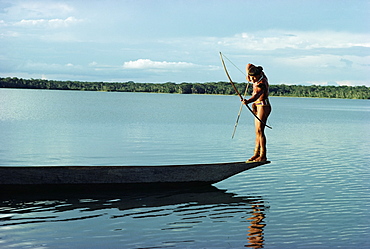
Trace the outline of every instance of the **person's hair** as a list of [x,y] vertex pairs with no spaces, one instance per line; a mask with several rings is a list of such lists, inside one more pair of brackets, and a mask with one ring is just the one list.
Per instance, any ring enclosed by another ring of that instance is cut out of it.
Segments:
[[248,75],[251,76],[257,76],[261,74],[263,70],[264,69],[260,66],[256,67],[253,67],[248,70]]

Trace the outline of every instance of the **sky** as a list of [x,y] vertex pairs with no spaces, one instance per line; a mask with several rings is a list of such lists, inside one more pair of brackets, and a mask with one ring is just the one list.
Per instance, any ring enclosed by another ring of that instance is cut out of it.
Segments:
[[58,80],[120,82],[132,81],[149,83],[182,82],[211,82],[228,81],[220,60],[219,51],[229,59],[224,61],[234,82],[246,82],[244,73],[246,64],[251,63],[262,66],[271,84],[332,85],[363,85],[370,86],[370,0],[186,0],[6,0],[0,0],[0,77],[11,77]]

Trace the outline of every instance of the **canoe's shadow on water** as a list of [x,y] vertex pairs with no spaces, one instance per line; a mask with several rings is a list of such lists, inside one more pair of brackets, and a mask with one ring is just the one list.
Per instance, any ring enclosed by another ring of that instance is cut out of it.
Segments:
[[[267,207],[261,196],[238,196],[210,185],[200,186],[184,186],[180,188],[144,185],[129,188],[118,185],[94,185],[60,186],[16,187],[8,187],[0,189],[0,213],[5,218],[0,218],[0,227],[35,223],[67,221],[72,219],[65,219],[62,214],[69,211],[78,210],[83,210],[83,214],[78,217],[74,217],[73,220],[80,220],[96,218],[107,214],[106,210],[120,210],[110,215],[109,219],[118,219],[123,217],[140,218],[151,218],[174,215],[178,217],[192,217],[188,214],[200,214],[197,218],[202,217],[221,222],[234,217],[241,218],[249,223],[243,225],[249,232],[248,239],[253,248],[258,248],[263,245],[263,229],[265,225],[264,220]],[[53,217],[42,217],[36,214],[45,211],[52,212]],[[33,215],[28,219],[21,216],[25,213]],[[89,210],[92,215],[88,215]]]
[[0,191],[0,199],[2,207],[6,206],[18,209],[25,208],[30,208],[32,211],[32,206],[37,205],[39,209],[41,205],[53,206],[53,202],[58,203],[65,203],[63,210],[72,209],[88,208],[92,210],[96,210],[110,208],[117,208],[120,210],[127,210],[135,208],[148,207],[156,207],[185,204],[195,206],[204,205],[237,204],[248,206],[258,204],[262,206],[264,202],[260,196],[237,196],[224,190],[219,189],[211,185],[189,186],[168,186],[138,185],[129,187],[117,184],[117,185],[112,184],[110,185],[68,185],[64,186],[60,185],[56,186],[51,185],[35,186],[9,186],[3,187]]

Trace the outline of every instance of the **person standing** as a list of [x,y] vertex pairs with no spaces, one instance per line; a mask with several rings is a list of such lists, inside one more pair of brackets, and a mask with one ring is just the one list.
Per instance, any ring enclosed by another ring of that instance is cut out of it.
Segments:
[[269,87],[268,80],[261,66],[256,66],[252,64],[247,64],[246,69],[247,76],[246,78],[249,82],[253,83],[253,89],[252,96],[248,99],[244,99],[240,100],[246,105],[252,102],[252,110],[254,113],[260,120],[256,119],[255,120],[256,143],[255,144],[254,155],[247,161],[267,161],[266,139],[265,132],[265,128],[268,117],[270,115],[272,108],[269,101],[268,97],[269,93]]

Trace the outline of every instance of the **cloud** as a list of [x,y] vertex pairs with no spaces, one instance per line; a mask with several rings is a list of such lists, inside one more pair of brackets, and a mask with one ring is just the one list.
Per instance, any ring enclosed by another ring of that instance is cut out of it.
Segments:
[[78,42],[84,40],[82,36],[82,39],[79,30],[82,28],[78,25],[86,21],[83,19],[79,19],[72,16],[63,19],[58,18],[50,19],[22,19],[21,21],[13,22],[0,21],[0,27],[5,27],[0,34],[0,38],[17,38],[18,41],[30,42],[32,40],[41,40],[55,42]]
[[63,65],[62,64],[54,63],[48,63],[40,62],[28,61],[24,63],[21,66],[24,71],[28,71],[29,70],[34,71],[40,73],[44,73],[44,72],[48,73],[58,71],[62,71],[69,70],[72,68],[77,68],[71,63],[67,63]]
[[83,21],[82,19],[78,19],[74,17],[69,17],[65,19],[49,19],[51,20],[43,19],[36,19],[26,20],[24,19],[18,22],[14,23],[14,26],[22,27],[26,28],[30,27],[41,28],[62,28],[69,27],[69,26]]
[[233,47],[236,49],[253,50],[271,50],[291,48],[294,49],[306,49],[329,48],[347,48],[360,46],[370,48],[370,34],[342,32],[328,31],[286,31],[266,30],[268,31],[249,33],[246,32],[237,34],[231,37],[227,37],[221,38],[217,43],[222,46]]
[[125,62],[124,61],[123,68],[130,69],[174,69],[185,68],[194,67],[195,65],[196,64],[185,62],[173,62],[161,61],[163,62],[157,61],[153,61],[149,59],[139,59],[135,61],[131,61]]
[[35,19],[48,18],[63,17],[70,14],[74,12],[74,8],[66,3],[57,2],[39,1],[14,1],[11,6],[4,9],[4,12],[13,19],[18,19],[22,18],[27,19]]
[[343,68],[341,69],[353,67],[365,69],[370,65],[365,63],[370,61],[370,56],[358,57],[360,56],[344,56],[325,54],[318,54],[316,55],[311,55],[291,57],[277,58],[276,61],[278,64],[293,67],[300,67],[303,69],[315,69],[320,68],[324,69],[332,67],[333,68]]
[[14,37],[19,37],[20,35],[18,32],[14,31],[6,31],[2,33],[0,33],[0,38],[11,37],[16,38]]
[[352,67],[353,63],[353,61],[347,59],[341,58],[340,61],[346,64],[347,67]]

